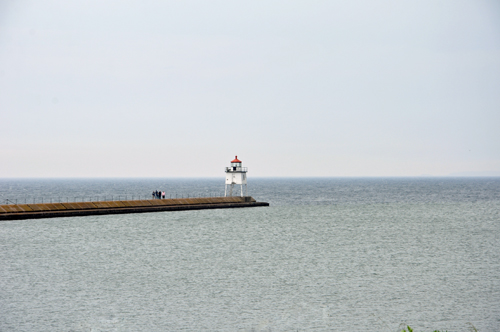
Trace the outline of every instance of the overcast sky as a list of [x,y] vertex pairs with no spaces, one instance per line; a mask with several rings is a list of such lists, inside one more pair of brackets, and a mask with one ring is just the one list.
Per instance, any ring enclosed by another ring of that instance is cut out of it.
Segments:
[[249,177],[300,176],[395,176],[500,175],[500,2],[495,0],[445,1],[166,1],[46,1],[0,0],[0,177],[224,177],[224,168],[237,155],[249,169]]

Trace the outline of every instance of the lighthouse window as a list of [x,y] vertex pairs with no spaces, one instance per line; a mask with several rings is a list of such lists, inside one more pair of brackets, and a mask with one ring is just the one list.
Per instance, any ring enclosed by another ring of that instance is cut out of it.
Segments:
[[236,167],[233,167],[234,172],[236,169]]

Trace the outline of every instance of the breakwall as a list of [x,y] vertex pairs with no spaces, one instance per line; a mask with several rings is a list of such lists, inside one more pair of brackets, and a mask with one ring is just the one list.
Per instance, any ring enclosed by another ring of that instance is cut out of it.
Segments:
[[251,207],[262,206],[269,206],[269,203],[263,202],[258,202],[250,196],[245,197],[222,197],[167,199],[139,200],[111,201],[79,202],[44,203],[32,204],[18,204],[0,205],[0,220],[16,220],[42,218],[66,217],[96,215],[154,212],[169,211],[195,210],[204,209],[231,208]]

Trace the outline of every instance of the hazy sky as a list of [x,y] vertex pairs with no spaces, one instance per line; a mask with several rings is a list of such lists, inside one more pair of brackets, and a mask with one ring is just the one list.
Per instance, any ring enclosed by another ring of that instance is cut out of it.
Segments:
[[207,176],[224,177],[224,168],[237,154],[252,176],[403,176],[500,173],[500,2],[495,0],[445,1],[155,1],[46,1],[0,0],[0,177],[203,177]]

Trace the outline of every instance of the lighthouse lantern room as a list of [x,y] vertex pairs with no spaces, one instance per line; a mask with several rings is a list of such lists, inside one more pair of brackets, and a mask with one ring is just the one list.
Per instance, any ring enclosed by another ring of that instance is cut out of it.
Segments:
[[[247,194],[247,177],[246,175],[247,171],[247,167],[242,167],[242,163],[236,156],[234,160],[231,161],[231,166],[225,169],[226,174],[225,191],[225,196],[232,196],[234,187],[234,185],[240,185],[240,190],[242,198],[243,196],[243,184],[245,187],[245,197]],[[229,187],[229,192],[227,191]]]

